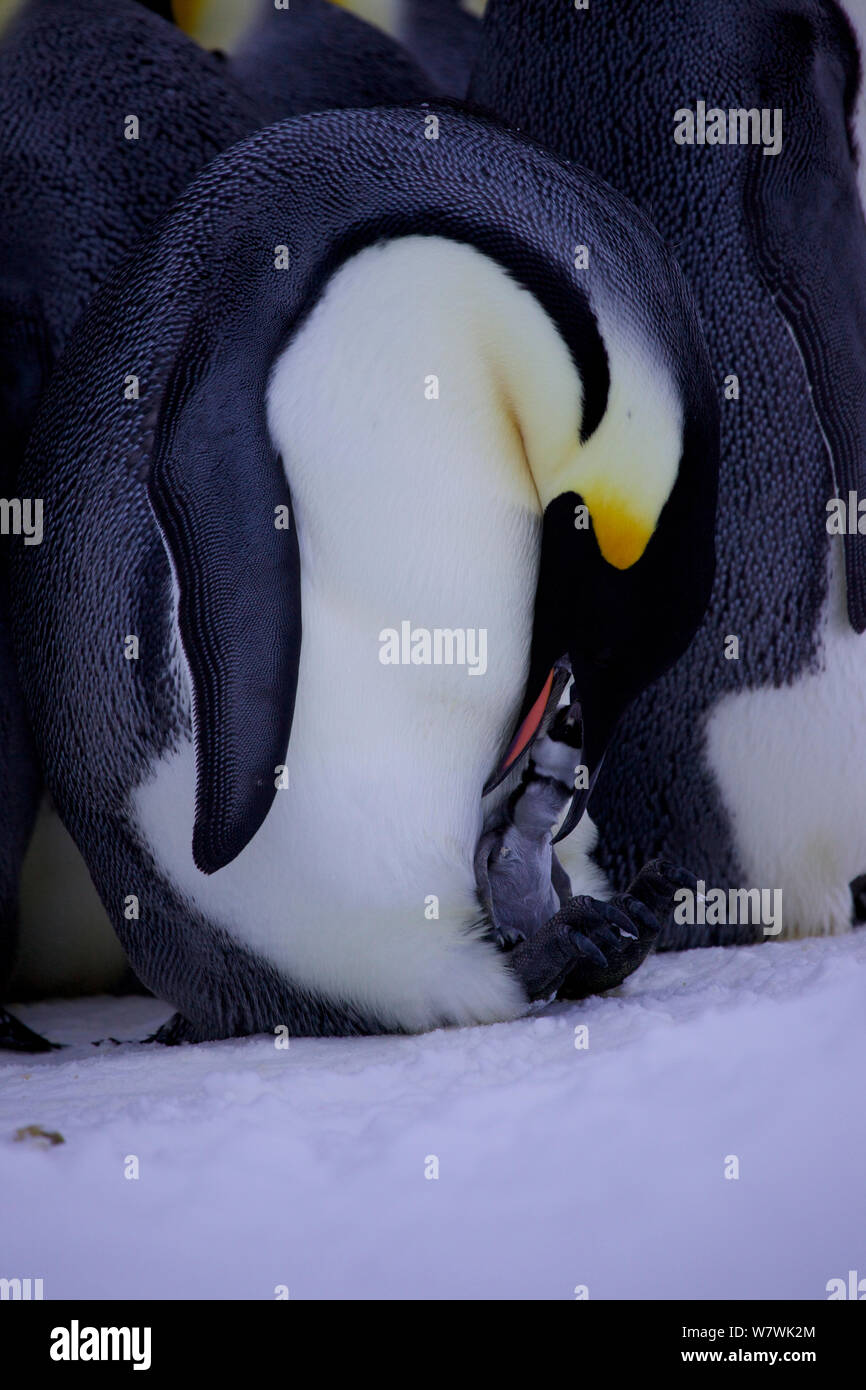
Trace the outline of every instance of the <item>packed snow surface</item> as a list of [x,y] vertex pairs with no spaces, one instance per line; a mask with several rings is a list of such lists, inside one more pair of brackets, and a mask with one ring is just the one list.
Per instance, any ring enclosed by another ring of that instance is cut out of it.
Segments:
[[[579,1285],[593,1298],[826,1298],[827,1280],[866,1269],[866,930],[845,937],[654,957],[616,993],[579,1004],[559,1004],[521,1022],[398,1038],[293,1040],[286,1051],[265,1037],[170,1049],[94,1039],[143,1039],[171,1011],[147,998],[52,1001],[18,1010],[25,1022],[68,1046],[46,1058],[0,1055],[0,1277],[43,1278],[45,1297],[271,1299],[280,1285],[294,1298],[573,1298]],[[14,1131],[29,1124],[60,1133],[66,1142],[48,1148]]]

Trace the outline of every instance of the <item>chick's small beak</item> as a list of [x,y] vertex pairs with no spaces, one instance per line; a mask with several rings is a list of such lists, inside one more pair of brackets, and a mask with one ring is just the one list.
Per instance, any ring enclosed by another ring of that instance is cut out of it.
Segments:
[[[595,696],[593,690],[584,686],[580,699],[583,740],[580,752],[580,767],[585,773],[572,799],[568,810],[553,840],[554,844],[560,842],[575,828],[586,810],[604,761],[605,755],[622,709],[620,704],[602,696]],[[580,682],[575,680],[575,686],[579,687]]]

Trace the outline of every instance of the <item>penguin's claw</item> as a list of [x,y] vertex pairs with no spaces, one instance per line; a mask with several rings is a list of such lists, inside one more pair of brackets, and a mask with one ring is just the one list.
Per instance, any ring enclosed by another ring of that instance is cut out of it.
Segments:
[[52,1043],[28,1027],[0,1006],[0,1050],[28,1053],[43,1053],[61,1048],[61,1044]]
[[172,1017],[160,1026],[154,1034],[150,1035],[142,1040],[144,1044],[158,1044],[166,1046],[177,1046],[183,1043],[196,1043],[207,1040],[210,1036],[180,1013],[175,1013]]
[[696,890],[696,880],[690,872],[662,859],[655,859],[644,866],[624,894],[617,895],[608,903],[588,900],[600,920],[597,926],[590,925],[591,938],[605,956],[604,968],[597,963],[590,969],[584,963],[569,974],[558,990],[560,998],[579,999],[614,988],[638,968],[650,952],[674,907],[674,895],[682,886]]
[[861,875],[851,881],[850,886],[853,910],[853,923],[859,925],[866,921],[866,875]]
[[661,858],[647,862],[629,886],[628,893],[646,906],[652,916],[663,926],[673,911],[675,892],[685,887],[693,893],[697,893],[697,879],[690,871]]
[[[624,893],[606,904],[590,899],[573,899],[572,903],[582,903],[579,913],[579,930],[586,942],[594,947],[594,954],[584,953],[577,967],[568,973],[557,991],[560,998],[580,999],[615,988],[642,964],[655,942],[660,930],[659,924],[640,900]],[[569,903],[564,911],[572,909]]]
[[504,951],[508,951],[515,947],[525,940],[525,933],[516,927],[511,926],[505,928],[493,927],[493,936],[498,948]]
[[615,988],[644,962],[673,906],[673,896],[677,889],[695,882],[689,873],[658,859],[643,867],[627,891],[606,902],[583,896],[573,897],[528,941],[523,942],[510,951],[509,960],[532,1001],[553,997],[580,999]]
[[608,904],[586,896],[573,897],[528,941],[523,942],[510,953],[509,962],[521,979],[531,1001],[550,998],[556,994],[565,998],[582,998],[614,988],[640,965],[650,950],[659,929],[655,921],[650,933],[647,920],[633,919],[629,914],[633,900],[626,894]]

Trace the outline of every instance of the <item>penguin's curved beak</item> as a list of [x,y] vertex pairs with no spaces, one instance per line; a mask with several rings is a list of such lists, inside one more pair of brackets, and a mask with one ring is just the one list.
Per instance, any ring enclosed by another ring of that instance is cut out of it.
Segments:
[[[581,732],[579,740],[580,756],[576,769],[575,790],[567,812],[552,842],[557,843],[568,835],[578,823],[586,809],[612,735],[625,704],[603,697],[588,682],[581,692],[575,680],[571,693],[570,710],[572,721],[579,721]],[[555,662],[543,682],[536,698],[531,700],[531,692],[537,684],[529,683],[522,719],[505,755],[497,770],[484,785],[483,794],[487,795],[507,777],[524,752],[530,748],[539,732],[548,726],[576,667],[580,669],[580,656],[576,650]]]
[[531,745],[542,728],[546,726],[559,704],[562,693],[570,678],[570,668],[564,658],[554,664],[541,684],[536,699],[530,699],[530,692],[539,684],[530,682],[527,687],[527,695],[517,729],[504,756],[484,785],[482,795],[486,796],[504,781],[524,753]]
[[554,705],[554,694],[557,704],[566,681],[557,681],[557,669],[553,668],[548,675],[539,694],[522,720],[497,774],[485,785],[485,794],[499,783],[504,778],[521,755],[532,743],[540,728],[545,717]]
[[615,639],[611,628],[623,627],[622,616],[630,601],[630,580],[603,559],[594,536],[574,532],[574,496],[559,497],[545,512],[535,606],[531,656],[524,701],[513,738],[500,765],[483,789],[485,796],[503,781],[539,734],[547,728],[569,682],[571,708],[581,724],[580,756],[571,804],[554,838],[554,844],[571,832],[587,807],[613,733],[634,692],[628,689],[622,665],[608,645]]

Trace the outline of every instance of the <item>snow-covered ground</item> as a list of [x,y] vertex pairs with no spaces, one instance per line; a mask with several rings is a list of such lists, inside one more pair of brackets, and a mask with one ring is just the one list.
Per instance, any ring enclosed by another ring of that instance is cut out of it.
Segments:
[[[169,1010],[147,998],[55,1001],[18,1010],[26,1022],[70,1046],[47,1059],[0,1056],[0,1276],[43,1278],[45,1297],[271,1298],[280,1284],[295,1298],[574,1298],[576,1286],[587,1285],[590,1298],[824,1298],[827,1280],[866,1269],[866,930],[847,937],[655,957],[616,994],[579,1005],[560,1005],[517,1023],[408,1038],[293,1041],[286,1052],[265,1037],[177,1049],[91,1043],[96,1037],[143,1037]],[[32,1124],[63,1133],[64,1145],[12,1141],[15,1129]],[[589,1025],[589,1049],[575,1048],[575,1027]],[[138,1158],[138,1180],[123,1176],[132,1155]],[[739,1159],[739,1179],[725,1177],[731,1155]]]

